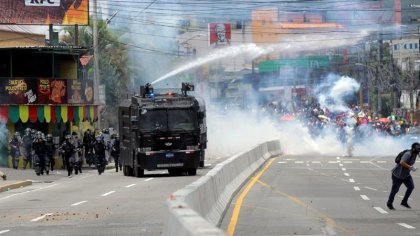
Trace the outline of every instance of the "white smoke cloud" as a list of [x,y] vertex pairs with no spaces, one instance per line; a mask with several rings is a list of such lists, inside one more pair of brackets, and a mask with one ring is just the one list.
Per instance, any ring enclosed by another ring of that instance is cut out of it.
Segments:
[[[241,111],[230,112],[226,114],[220,115],[220,111],[227,112],[220,108],[217,114],[213,112],[209,112],[207,117],[208,137],[208,143],[207,158],[211,158],[228,156],[245,150],[257,144],[270,140],[277,139],[280,141],[282,150],[284,154],[294,154],[298,155],[305,154],[348,156],[351,147],[351,155],[359,157],[381,155],[395,155],[402,150],[410,147],[411,143],[401,139],[374,132],[370,127],[366,127],[362,134],[357,139],[353,139],[355,125],[354,114],[346,104],[345,99],[349,96],[354,96],[360,86],[354,79],[346,76],[330,75],[327,81],[330,83],[327,90],[324,84],[320,85],[323,89],[316,89],[321,106],[326,105],[330,111],[343,112],[348,116],[346,133],[347,133],[347,143],[342,143],[338,137],[337,130],[334,121],[317,136],[311,135],[310,131],[304,124],[297,120],[293,121],[281,122],[278,117],[270,118],[268,114],[261,111],[256,113]],[[331,100],[332,102],[327,103],[320,102]]]

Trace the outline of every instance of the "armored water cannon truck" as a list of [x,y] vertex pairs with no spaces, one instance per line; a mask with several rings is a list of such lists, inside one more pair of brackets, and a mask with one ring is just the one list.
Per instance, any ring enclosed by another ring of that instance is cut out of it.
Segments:
[[192,84],[182,83],[181,93],[175,93],[172,90],[164,93],[156,93],[151,85],[141,86],[139,96],[134,96],[130,99],[125,100],[120,104],[119,109],[120,158],[123,168],[123,172],[125,176],[133,176],[140,177],[144,175],[144,170],[148,170],[167,169],[170,175],[177,175],[183,173],[188,173],[188,175],[196,175],[198,167],[204,167],[205,155],[205,151],[207,144],[206,109],[204,100],[187,94],[195,89]]

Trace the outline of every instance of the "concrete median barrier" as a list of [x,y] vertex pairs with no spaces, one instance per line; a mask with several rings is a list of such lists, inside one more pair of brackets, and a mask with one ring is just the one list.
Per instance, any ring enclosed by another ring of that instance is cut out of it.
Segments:
[[8,191],[13,189],[17,189],[18,188],[27,186],[32,185],[32,181],[30,180],[23,180],[21,181],[6,181],[3,183],[0,182],[0,192]]
[[168,217],[164,229],[163,235],[225,235],[224,231],[216,227],[220,222],[223,215],[233,196],[250,176],[265,163],[268,159],[281,153],[280,144],[278,140],[273,140],[256,146],[241,153],[236,154],[225,161],[216,166],[203,177],[172,194],[167,201],[168,209]]

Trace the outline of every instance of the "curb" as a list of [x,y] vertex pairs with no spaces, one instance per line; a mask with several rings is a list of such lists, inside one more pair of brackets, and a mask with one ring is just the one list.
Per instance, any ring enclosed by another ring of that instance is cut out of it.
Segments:
[[27,186],[32,185],[32,181],[30,180],[26,180],[22,181],[18,181],[14,183],[5,185],[0,185],[0,192],[3,192],[18,188]]

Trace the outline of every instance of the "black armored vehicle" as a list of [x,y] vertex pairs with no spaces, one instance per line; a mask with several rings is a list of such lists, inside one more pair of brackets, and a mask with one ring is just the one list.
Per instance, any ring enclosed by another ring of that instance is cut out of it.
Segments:
[[123,172],[125,176],[133,176],[140,177],[144,175],[144,170],[167,169],[170,175],[177,175],[183,173],[188,173],[188,175],[196,175],[197,167],[204,167],[205,151],[207,144],[206,110],[204,100],[187,94],[194,90],[194,86],[186,83],[182,83],[181,93],[170,92],[160,93],[155,93],[153,87],[149,84],[140,88],[140,96],[132,96],[131,99],[124,100],[119,107],[119,125],[121,162],[123,167]]

